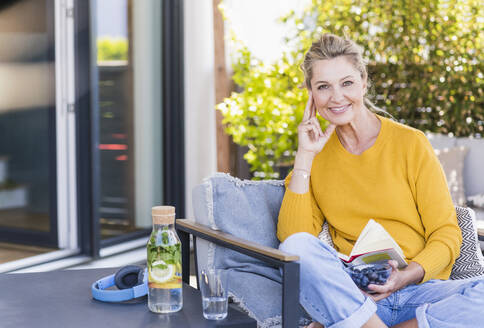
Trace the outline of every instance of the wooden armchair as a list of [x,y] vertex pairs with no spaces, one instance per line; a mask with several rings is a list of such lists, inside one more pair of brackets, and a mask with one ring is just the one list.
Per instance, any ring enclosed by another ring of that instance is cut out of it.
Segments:
[[[193,190],[193,197],[195,220],[177,219],[176,226],[183,244],[183,281],[189,282],[190,235],[193,236],[196,272],[205,267],[213,267],[231,270],[233,284],[229,281],[229,293],[232,292],[235,301],[264,327],[272,327],[280,325],[293,328],[310,322],[308,316],[299,304],[300,279],[298,257],[278,250],[279,242],[276,237],[276,231],[278,214],[284,193],[283,181],[242,181],[224,174],[217,174],[207,179]],[[484,275],[484,260],[478,242],[475,214],[470,208],[456,207],[458,222],[462,232],[463,239],[460,255],[453,267],[450,279],[462,279]],[[323,240],[330,239],[329,233],[325,236],[319,236]]]
[[[219,245],[258,259],[281,268],[283,277],[282,286],[283,290],[282,305],[282,328],[297,327],[299,318],[299,271],[298,256],[287,254],[277,249],[265,246],[242,239],[221,231],[214,230],[209,227],[187,219],[176,219],[176,228],[182,241],[183,274],[183,281],[189,284],[190,260],[190,235],[193,235],[193,245],[196,253],[196,247],[197,238],[201,238]],[[196,254],[195,255],[195,266],[198,266]],[[197,286],[199,285],[197,274]]]

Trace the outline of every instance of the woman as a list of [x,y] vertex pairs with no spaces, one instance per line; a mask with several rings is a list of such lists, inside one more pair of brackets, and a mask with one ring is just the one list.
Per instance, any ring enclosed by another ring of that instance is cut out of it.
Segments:
[[[461,233],[457,223],[455,211],[443,172],[430,144],[422,132],[378,115],[369,109],[376,109],[365,97],[368,86],[366,66],[362,57],[362,49],[352,41],[325,33],[307,52],[302,66],[309,97],[302,121],[298,128],[299,143],[293,171],[286,180],[286,191],[279,215],[277,234],[281,242],[280,250],[300,256],[301,284],[300,302],[313,319],[327,327],[476,327],[476,322],[483,322],[484,284],[481,280],[447,281],[460,248]],[[333,248],[316,238],[326,220],[337,252],[349,254],[359,234],[371,217],[384,227],[402,248],[409,264],[406,268],[398,269],[396,263],[389,261],[393,268],[392,274],[384,285],[369,285],[374,294],[369,295],[359,290],[345,271]],[[316,117],[317,112],[331,124],[323,132]],[[321,327],[313,322],[312,327]]]

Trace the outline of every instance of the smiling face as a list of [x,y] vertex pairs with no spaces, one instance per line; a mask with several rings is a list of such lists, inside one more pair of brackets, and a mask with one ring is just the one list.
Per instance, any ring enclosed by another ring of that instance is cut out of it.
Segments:
[[318,60],[314,62],[312,68],[311,89],[315,105],[320,115],[330,122],[336,125],[344,125],[352,122],[362,111],[366,110],[364,103],[364,97],[367,85],[366,78],[362,79],[361,74],[351,63],[346,57],[341,56],[332,59]]

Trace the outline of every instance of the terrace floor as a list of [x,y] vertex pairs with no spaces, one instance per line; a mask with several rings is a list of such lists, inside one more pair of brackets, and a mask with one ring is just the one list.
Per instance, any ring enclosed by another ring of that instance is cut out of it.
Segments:
[[41,254],[49,252],[56,250],[57,249],[46,248],[35,246],[29,246],[17,244],[0,242],[0,264],[21,259],[24,258]]

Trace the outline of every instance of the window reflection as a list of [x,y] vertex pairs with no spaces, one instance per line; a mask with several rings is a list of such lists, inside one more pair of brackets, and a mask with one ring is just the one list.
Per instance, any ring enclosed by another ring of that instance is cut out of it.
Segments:
[[47,232],[51,230],[50,217],[52,194],[55,190],[55,178],[52,174],[52,166],[55,161],[55,133],[53,129],[55,122],[55,100],[54,31],[54,20],[53,11],[49,1],[2,1],[0,5],[0,174],[0,229],[13,228]]
[[[101,165],[100,216],[101,238],[106,239],[147,228],[151,226],[151,206],[158,204],[161,199],[161,107],[160,89],[161,69],[158,69],[161,62],[159,46],[161,42],[160,28],[156,28],[161,18],[161,2],[156,0],[141,1],[113,0],[97,1],[97,36],[96,40],[99,78],[98,82],[100,135],[99,146]],[[150,25],[150,19],[156,22]]]

